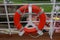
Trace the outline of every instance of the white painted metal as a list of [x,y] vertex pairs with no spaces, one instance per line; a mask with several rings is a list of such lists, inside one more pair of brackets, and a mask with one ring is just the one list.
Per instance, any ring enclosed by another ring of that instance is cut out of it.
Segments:
[[[28,21],[19,21],[22,23],[26,23],[30,21]],[[15,23],[13,21],[9,21],[10,24],[11,23]],[[52,22],[49,20],[45,21],[48,22]],[[8,23],[8,22],[0,22],[1,23]],[[40,22],[38,21],[31,21],[34,22]],[[60,21],[56,21],[56,22],[60,22]],[[54,22],[54,21],[53,20],[53,22]]]
[[54,0],[53,5],[52,11],[51,14],[51,19],[50,28],[49,33],[51,40],[54,32],[54,30],[53,19],[53,18],[55,7],[56,3],[55,5],[56,1],[57,0]]
[[[14,15],[14,13],[8,13],[8,15]],[[47,14],[51,14],[51,12],[44,12]],[[0,15],[7,15],[4,13],[0,13]],[[59,11],[57,14],[60,13]],[[56,12],[53,13],[56,14]],[[27,14],[29,13],[24,13]],[[34,14],[36,13],[31,13]]]
[[8,24],[8,28],[10,32],[9,34],[11,35],[11,30],[9,21],[8,14],[6,2],[6,0],[4,0],[4,3],[6,14]]
[[[54,25],[53,25],[53,15],[54,15],[54,13],[57,13],[54,11],[55,9],[56,8],[57,10],[59,10],[59,8],[54,6],[60,4],[60,3],[56,3],[56,0],[52,0],[53,2],[52,3],[32,3],[32,5],[53,5],[52,12],[51,12],[51,20],[46,22],[51,22],[50,28],[45,28],[45,29],[49,29],[49,34],[51,39],[52,39],[53,33],[54,31],[55,22],[56,22],[56,20],[54,21]],[[11,5],[29,5],[25,3],[22,3],[22,4],[6,4],[5,0],[4,0],[4,4],[0,4],[0,5],[3,5],[5,7],[6,14],[0,14],[0,15],[6,15],[7,16],[7,22],[0,22],[0,23],[8,23],[8,29],[6,30],[6,29],[0,29],[0,30],[4,30],[7,31],[7,32],[4,32],[4,31],[0,31],[0,33],[5,33],[5,34],[19,33],[19,31],[16,32],[16,29],[14,29],[14,31],[10,28],[10,23],[13,23],[13,21],[9,21],[8,15],[15,15],[11,13],[11,14],[8,14],[7,6],[11,6]],[[29,21],[21,21],[21,22],[29,22]],[[39,21],[32,21],[32,22],[39,22]],[[31,15],[29,15],[30,16],[30,19],[31,19]],[[29,13],[32,11],[31,9]],[[8,32],[7,30],[9,30]],[[57,12],[60,13],[60,12]],[[28,13],[27,13],[28,14]],[[47,13],[48,14],[48,13]],[[50,14],[50,13],[49,13]],[[57,15],[56,15],[57,16]],[[31,20],[30,20],[31,21]],[[59,21],[58,21],[59,22]],[[21,35],[22,35],[22,34]]]
[[32,22],[32,13],[31,15],[32,11],[32,5],[30,3],[28,7],[29,15],[29,19],[28,24],[24,27],[28,27],[30,25],[34,26],[33,27],[33,28],[36,27]]
[[[53,3],[32,3],[32,5],[53,5]],[[5,4],[7,5],[28,5],[28,3],[23,3],[21,4]],[[57,5],[60,4],[60,3],[56,3]],[[4,5],[4,4],[0,4],[0,5]]]

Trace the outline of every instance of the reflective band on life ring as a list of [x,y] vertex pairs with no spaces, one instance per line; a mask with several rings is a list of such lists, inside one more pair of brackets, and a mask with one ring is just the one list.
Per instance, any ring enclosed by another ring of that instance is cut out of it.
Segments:
[[[46,16],[44,12],[42,12],[42,9],[40,7],[37,7],[38,6],[32,5],[32,12],[36,13],[37,14],[41,13],[39,16],[39,18],[40,20],[39,20],[39,25],[38,25],[38,28],[39,30],[42,30],[46,22]],[[23,12],[25,11],[25,12],[28,12],[28,6],[23,6],[19,8],[15,13],[15,15],[14,15],[14,24],[18,30],[22,28],[22,24],[20,23],[20,19],[22,14],[24,14]],[[35,32],[36,31],[36,28],[32,28],[32,29],[24,28],[24,30],[25,32]],[[25,8],[26,10],[24,10]],[[42,13],[41,12],[42,12]]]

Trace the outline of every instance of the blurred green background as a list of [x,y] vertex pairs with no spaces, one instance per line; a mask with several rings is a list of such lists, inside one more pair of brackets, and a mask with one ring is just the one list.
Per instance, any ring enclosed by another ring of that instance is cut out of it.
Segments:
[[[52,2],[49,0],[8,0],[10,1],[14,3],[14,4],[18,4],[27,3],[37,3],[35,2],[40,3]],[[52,5],[37,5],[43,8],[45,12],[51,12],[52,8]],[[3,0],[0,0],[0,3],[3,3]],[[57,2],[60,2],[60,0],[57,0]]]

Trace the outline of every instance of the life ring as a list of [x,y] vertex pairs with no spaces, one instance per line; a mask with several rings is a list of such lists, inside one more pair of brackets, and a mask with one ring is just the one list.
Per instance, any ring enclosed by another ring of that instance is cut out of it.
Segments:
[[[24,12],[28,12],[28,5],[24,6],[23,6],[18,9],[15,13],[14,18],[14,24],[18,30],[22,28],[22,24],[20,22],[21,15],[25,13],[22,12],[26,11]],[[43,29],[46,22],[46,16],[44,12],[43,13],[41,8],[34,5],[32,5],[32,12],[37,13],[35,14],[40,14],[39,17],[40,21],[39,22],[38,29],[41,30]],[[24,31],[29,33],[38,31],[35,29],[37,28],[24,28]],[[23,9],[27,8],[26,9],[26,10]]]

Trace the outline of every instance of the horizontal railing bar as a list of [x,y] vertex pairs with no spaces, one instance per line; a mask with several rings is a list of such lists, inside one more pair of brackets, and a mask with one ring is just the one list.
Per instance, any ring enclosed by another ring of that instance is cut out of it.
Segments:
[[[0,33],[10,34],[9,33],[9,29],[6,29],[8,28],[2,29],[0,27]],[[18,33],[19,31],[15,28],[12,29],[11,27],[11,33],[14,34]],[[43,28],[46,29],[51,29],[47,27],[48,28]]]
[[[9,34],[9,29],[7,28],[0,28],[0,33]],[[11,33],[13,34],[17,34],[19,31],[15,28],[11,28]],[[42,29],[48,29],[49,31],[50,27],[45,27]],[[54,28],[56,29],[55,26]]]
[[[54,3],[31,3],[33,5],[53,5]],[[28,5],[29,3],[21,3],[19,4],[5,4],[7,5]],[[56,3],[54,4],[60,4],[60,3]],[[0,5],[4,5],[4,4],[0,4]]]
[[[20,21],[20,23],[26,23],[30,21],[28,21]],[[51,22],[51,20],[46,20],[46,22]],[[11,23],[15,23],[13,21],[9,21],[10,24]],[[0,22],[1,23],[8,23],[8,22]],[[34,22],[40,22],[38,21],[31,21]],[[60,22],[60,21],[56,21],[56,22]],[[54,20],[53,22],[55,22]]]
[[[8,13],[8,15],[14,15],[14,13]],[[0,15],[7,15],[4,13],[0,13]],[[52,14],[50,12],[46,12],[46,14]],[[54,14],[57,14],[56,13],[55,11]],[[60,12],[57,13],[58,14],[60,14]],[[24,13],[27,14],[29,13]],[[34,12],[33,14],[35,14]]]
[[[51,5],[55,3],[53,3],[32,3],[32,5]],[[8,5],[29,5],[25,3],[21,3],[23,4],[5,4]],[[60,3],[56,3],[56,4],[60,4]]]
[[1,23],[9,23],[7,22],[0,22]]
[[[0,28],[0,30],[8,30],[8,28]],[[18,30],[15,28],[11,28],[11,30]]]

